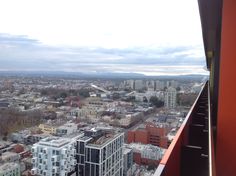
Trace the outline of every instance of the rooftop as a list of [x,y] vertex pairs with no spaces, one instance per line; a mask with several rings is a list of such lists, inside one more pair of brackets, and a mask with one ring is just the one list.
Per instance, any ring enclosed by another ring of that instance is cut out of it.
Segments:
[[164,149],[160,147],[149,144],[134,143],[130,143],[132,144],[128,144],[128,147],[138,151],[144,151],[149,150],[158,151],[162,151],[164,154],[165,149]]
[[0,173],[4,171],[11,170],[15,168],[19,167],[19,164],[15,163],[6,163],[0,166]]
[[50,137],[43,139],[41,141],[40,140],[38,144],[41,145],[46,146],[57,147],[61,147],[70,143],[71,141],[71,139],[64,138],[58,137]]

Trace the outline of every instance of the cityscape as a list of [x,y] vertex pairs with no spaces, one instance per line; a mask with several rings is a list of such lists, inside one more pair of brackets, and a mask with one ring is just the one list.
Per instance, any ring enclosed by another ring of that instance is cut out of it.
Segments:
[[0,80],[1,85],[0,114],[1,124],[0,129],[1,139],[1,165],[0,170],[4,173],[13,173],[17,175],[121,175],[129,176],[136,175],[153,175],[162,157],[175,135],[200,91],[207,76],[197,76],[194,80],[187,77],[176,77],[176,80],[164,78],[154,79],[116,79],[83,79],[39,76],[3,76]]
[[100,0],[0,0],[0,171],[0,176],[235,176],[236,168],[236,143],[234,139],[236,133],[235,102],[236,97],[235,84],[236,66],[235,62],[236,54],[235,44],[236,38],[236,1],[229,0]]

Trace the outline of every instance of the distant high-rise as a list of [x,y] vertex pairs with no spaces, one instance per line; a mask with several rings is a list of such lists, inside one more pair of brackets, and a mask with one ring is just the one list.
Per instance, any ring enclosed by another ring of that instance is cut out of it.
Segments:
[[126,82],[125,80],[125,85],[132,89],[134,89],[134,85],[135,81],[133,80],[127,80]]
[[165,102],[165,107],[169,109],[172,109],[176,107],[176,99],[177,93],[175,88],[171,87],[170,87],[166,90],[165,95],[165,100],[164,104]]
[[142,90],[144,87],[143,81],[141,80],[135,80],[135,90]]
[[158,80],[154,83],[156,83],[156,87],[155,85],[156,90],[163,90],[165,86],[164,82],[162,81],[158,81]]

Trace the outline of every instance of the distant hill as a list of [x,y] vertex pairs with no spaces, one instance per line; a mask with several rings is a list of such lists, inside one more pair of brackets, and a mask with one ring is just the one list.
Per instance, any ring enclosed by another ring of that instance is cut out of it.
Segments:
[[167,75],[157,76],[147,76],[143,74],[135,73],[125,73],[105,72],[97,72],[93,73],[87,72],[89,73],[79,72],[73,72],[53,71],[6,71],[0,71],[0,76],[5,77],[9,76],[12,77],[53,77],[60,78],[58,77],[67,78],[77,78],[84,79],[88,78],[93,79],[166,79],[188,79],[195,80],[202,79],[207,77],[209,76],[203,75],[181,75],[171,76]]

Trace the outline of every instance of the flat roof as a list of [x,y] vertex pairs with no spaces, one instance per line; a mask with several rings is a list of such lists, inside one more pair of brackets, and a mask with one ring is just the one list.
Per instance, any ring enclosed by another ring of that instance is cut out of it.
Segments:
[[0,165],[0,173],[3,171],[11,170],[17,167],[19,167],[19,164],[17,163],[6,163],[2,165]]

